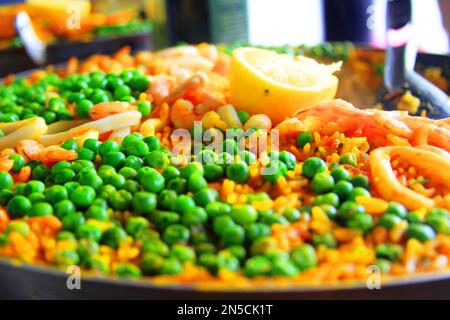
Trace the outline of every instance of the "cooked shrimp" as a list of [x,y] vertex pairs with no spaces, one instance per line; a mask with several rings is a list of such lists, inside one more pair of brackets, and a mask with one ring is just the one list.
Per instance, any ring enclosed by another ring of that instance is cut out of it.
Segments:
[[392,141],[388,138],[393,136],[407,140],[411,145],[420,145],[429,144],[450,151],[450,130],[445,120],[432,120],[419,117],[408,116],[406,112],[396,111],[390,111],[390,112],[372,109],[361,110],[354,107],[349,103],[342,100],[332,100],[334,101],[325,102],[315,106],[301,110],[295,115],[296,120],[289,119],[281,123],[277,128],[281,130],[280,136],[290,135],[300,131],[317,131],[324,134],[331,134],[336,131],[346,134],[348,136],[359,136],[366,137],[373,147],[385,146],[392,145]]
[[26,159],[39,161],[45,164],[52,164],[61,161],[71,161],[77,159],[77,155],[75,151],[71,150],[67,150],[62,148],[58,146],[54,146],[44,147],[36,141],[27,139],[26,140],[22,140],[18,143],[17,148],[18,153],[25,157]]
[[13,168],[14,162],[13,160],[9,159],[8,155],[0,158],[0,171],[4,172],[8,172]]
[[203,111],[201,114],[197,114],[196,109],[193,104],[189,101],[180,99],[175,102],[175,104],[171,107],[170,114],[170,119],[176,128],[184,128],[190,130],[193,126],[195,121],[197,121],[201,119],[203,115]]
[[186,46],[182,46],[166,48],[156,52],[153,57],[160,58],[169,58],[181,56],[194,56],[199,55],[199,51],[195,46],[190,45]]
[[[422,208],[432,208],[435,204],[433,200],[406,187],[399,182],[391,166],[390,160],[394,158],[402,162],[407,163],[412,165],[422,172],[427,177],[440,184],[450,191],[450,161],[446,158],[434,152],[412,147],[383,147],[373,151],[370,156],[370,162],[373,185],[380,194],[385,199],[402,203],[409,209],[414,210]],[[435,168],[439,168],[438,172]]]
[[205,86],[208,80],[206,74],[202,72],[199,72],[182,83],[171,92],[170,95],[165,98],[164,101],[170,104],[174,103],[175,101],[184,97],[188,93],[196,90],[200,88]]
[[326,134],[331,134],[336,131],[343,133],[349,136],[365,136],[372,145],[377,146],[384,146],[390,144],[386,136],[390,133],[403,138],[409,138],[412,132],[406,124],[389,116],[381,111],[372,109],[370,110],[364,110],[358,109],[346,101],[340,100],[333,100],[308,108],[299,111],[295,116],[304,122],[308,131],[316,131]]
[[148,90],[147,89],[147,94],[151,95],[153,98],[156,106],[161,105],[164,101],[170,94],[173,89],[176,85],[176,81],[174,77],[165,74],[161,74],[154,77],[153,78],[150,86]]
[[101,119],[112,115],[121,113],[129,111],[135,111],[136,107],[131,105],[127,102],[103,102],[93,106],[89,113],[91,118],[95,120]]

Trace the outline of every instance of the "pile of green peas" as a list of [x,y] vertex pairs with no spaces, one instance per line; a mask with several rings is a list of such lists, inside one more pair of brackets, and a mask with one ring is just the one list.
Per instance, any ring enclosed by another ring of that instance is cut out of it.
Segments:
[[[132,102],[138,99],[140,94],[146,90],[150,84],[150,79],[138,69],[126,70],[117,73],[107,73],[96,71],[90,73],[73,75],[63,78],[53,73],[46,74],[43,78],[32,84],[28,84],[25,79],[16,79],[10,85],[0,86],[0,122],[12,122],[40,116],[49,124],[62,120],[70,120],[75,117],[82,118],[89,118],[89,111],[97,103],[112,101],[121,101]],[[150,114],[152,106],[148,101],[138,101],[136,105],[145,118]],[[75,104],[75,115],[67,108],[68,104]]]
[[[108,274],[112,272],[121,277],[138,277],[142,275],[176,275],[183,272],[185,263],[194,263],[207,269],[213,275],[224,269],[242,273],[249,277],[264,276],[279,276],[292,277],[317,265],[316,246],[334,248],[338,244],[331,233],[314,235],[309,243],[302,244],[287,252],[279,250],[275,239],[271,237],[271,225],[295,223],[306,215],[310,215],[313,206],[319,206],[335,223],[367,233],[377,224],[388,229],[405,220],[409,223],[407,237],[424,241],[434,238],[437,233],[449,232],[450,219],[448,212],[442,209],[432,209],[425,218],[407,210],[400,204],[392,202],[380,220],[375,220],[354,200],[358,195],[370,196],[369,183],[364,175],[352,175],[344,166],[355,165],[344,158],[343,165],[326,163],[319,158],[311,157],[302,164],[302,174],[311,181],[310,186],[316,197],[312,205],[278,212],[271,210],[256,211],[251,202],[270,199],[269,193],[261,192],[247,195],[247,203],[232,205],[220,200],[217,190],[208,185],[212,182],[221,182],[225,177],[240,184],[248,181],[248,164],[256,156],[243,149],[234,158],[226,152],[218,155],[207,149],[202,150],[188,165],[180,166],[175,164],[170,151],[161,145],[160,140],[153,136],[143,138],[139,133],[131,133],[119,144],[113,141],[101,142],[95,139],[86,139],[81,147],[73,140],[66,141],[61,147],[76,151],[78,159],[70,162],[62,161],[50,167],[38,162],[15,158],[14,164],[17,171],[24,166],[31,166],[33,179],[26,183],[14,185],[13,177],[7,172],[0,172],[0,205],[6,208],[13,220],[0,237],[0,245],[8,244],[8,234],[13,230],[25,235],[31,230],[22,218],[54,215],[62,222],[62,229],[56,237],[57,241],[72,241],[77,244],[74,250],[67,249],[56,253],[55,264],[62,266],[76,264]],[[101,244],[116,250],[128,236],[141,243],[141,253],[139,264],[122,263],[113,271],[98,256]],[[274,181],[296,166],[296,157],[287,152],[273,153],[269,154],[277,169],[265,181]],[[400,259],[403,249],[397,245],[383,244],[376,248],[377,264],[384,270],[389,270],[390,264]],[[128,211],[134,213],[124,221],[118,218],[116,213]],[[226,141],[227,149],[235,150],[235,141]],[[93,222],[105,222],[111,225],[105,230]]]

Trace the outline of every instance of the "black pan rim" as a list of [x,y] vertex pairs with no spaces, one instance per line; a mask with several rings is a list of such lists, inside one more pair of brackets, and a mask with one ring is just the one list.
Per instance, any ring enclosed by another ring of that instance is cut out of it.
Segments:
[[[278,294],[290,294],[321,293],[337,291],[369,290],[363,281],[338,282],[325,285],[319,285],[300,284],[288,286],[275,286],[263,285],[240,287],[232,286],[228,287],[224,286],[219,289],[205,286],[198,286],[194,284],[166,283],[158,283],[149,277],[144,280],[139,279],[135,280],[122,279],[109,276],[89,276],[81,276],[82,282],[89,282],[90,284],[105,285],[119,287],[137,287],[141,289],[175,291],[187,293],[209,293],[228,294],[232,293],[257,294],[265,293]],[[414,275],[391,277],[388,281],[381,283],[383,289],[423,284],[428,283],[446,281],[450,281],[450,271],[442,271],[444,272],[424,273]],[[26,272],[50,276],[61,279],[66,279],[70,275],[59,269],[40,265],[35,265],[15,260],[0,257],[0,267],[12,267]]]

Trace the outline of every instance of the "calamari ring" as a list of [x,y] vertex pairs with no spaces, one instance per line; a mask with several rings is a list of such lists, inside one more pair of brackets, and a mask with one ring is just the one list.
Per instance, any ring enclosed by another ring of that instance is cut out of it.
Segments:
[[450,131],[444,127],[440,127],[432,124],[427,124],[414,131],[411,143],[414,145],[432,145],[437,146],[449,152],[450,152]]
[[399,161],[409,163],[423,172],[425,176],[429,177],[448,188],[450,188],[450,161],[445,157],[435,152],[420,148],[396,146],[384,147],[376,149],[370,154],[370,163],[373,182],[376,188],[383,198],[389,200],[403,203],[408,209],[413,210],[424,208],[430,208],[435,205],[434,200],[424,196],[404,186],[397,180],[390,163],[392,157],[396,157]]

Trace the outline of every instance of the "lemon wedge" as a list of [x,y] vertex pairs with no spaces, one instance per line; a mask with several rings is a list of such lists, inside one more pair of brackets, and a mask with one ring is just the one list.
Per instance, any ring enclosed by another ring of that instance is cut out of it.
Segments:
[[269,50],[253,48],[241,48],[234,51],[231,59],[230,82],[230,101],[237,109],[246,111],[253,114],[263,113],[269,116],[275,125],[301,109],[335,97],[338,85],[338,78],[332,74],[340,70],[341,62],[328,65],[321,64],[310,58],[277,53]]

